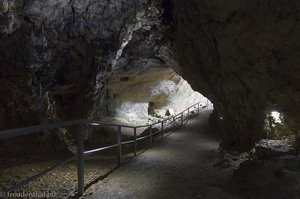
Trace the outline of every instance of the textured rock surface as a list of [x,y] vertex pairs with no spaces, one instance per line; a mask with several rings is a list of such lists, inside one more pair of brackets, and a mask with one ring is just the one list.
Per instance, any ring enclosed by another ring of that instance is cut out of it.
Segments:
[[[145,119],[150,115],[164,115],[167,108],[173,108],[177,113],[204,98],[199,94],[194,92],[187,83],[169,67],[176,66],[176,62],[172,61],[169,55],[171,52],[168,47],[169,41],[165,41],[165,27],[162,23],[160,3],[151,8],[152,12],[146,13],[142,12],[137,14],[141,22],[133,29],[137,29],[130,36],[125,47],[123,44],[117,53],[118,59],[114,60],[113,65],[108,77],[105,89],[105,95],[94,108],[91,115],[93,118],[112,117],[122,118],[124,122],[131,123],[138,122],[145,123]],[[149,105],[153,110],[149,112]]]
[[266,1],[234,0],[230,1],[212,0],[197,0],[185,1],[173,0],[174,14],[173,29],[176,33],[174,39],[178,57],[181,62],[181,74],[192,86],[196,90],[201,92],[212,101],[219,115],[224,119],[220,122],[224,135],[222,146],[239,150],[249,150],[258,139],[264,135],[263,126],[266,108],[278,110],[284,114],[287,122],[294,133],[299,133],[299,125],[300,111],[300,78],[299,55],[300,49],[299,42],[300,26],[299,22],[300,16],[300,2],[295,0]]
[[[169,58],[168,41],[164,41],[164,26],[161,25],[163,12],[160,1],[129,1],[119,0],[111,2],[104,0],[90,0],[86,1],[78,0],[69,1],[65,0],[45,1],[41,0],[31,1],[19,1],[0,1],[1,10],[0,45],[1,62],[0,75],[2,84],[1,89],[0,130],[37,124],[82,118],[99,119],[106,117],[117,117],[123,122],[129,123],[138,122],[143,123],[147,122],[149,104],[153,103],[153,115],[164,115],[167,108],[171,108],[178,112],[198,101],[202,96],[194,92],[187,83],[169,67],[177,64]],[[61,129],[69,145],[73,145],[74,137],[71,129]],[[57,136],[62,139],[62,135]],[[48,140],[47,135],[44,140]]]
[[292,140],[274,140],[262,139],[264,140],[260,140],[255,146],[255,155],[256,155],[258,159],[271,159],[275,157],[286,155],[297,155],[297,153],[294,144]]
[[285,156],[284,159],[280,158],[272,160],[264,160],[264,161],[253,159],[255,160],[248,160],[243,162],[238,169],[234,171],[234,177],[231,182],[227,182],[227,188],[234,192],[239,189],[239,193],[245,198],[249,197],[252,198],[257,198],[261,199],[266,198],[286,198],[284,199],[293,198],[298,198],[300,191],[299,186],[300,181],[300,177],[299,158],[294,156]]
[[150,116],[159,117],[165,117],[168,109],[172,109],[174,113],[178,113],[184,110],[188,107],[200,101],[205,104],[207,99],[200,94],[192,90],[188,83],[175,73],[171,68],[152,67],[150,68],[135,69],[124,73],[122,70],[111,75],[107,84],[107,98],[105,102],[107,116],[121,118],[131,124],[135,123],[144,124]]
[[[26,126],[43,122],[67,120],[77,118],[88,118],[99,119],[109,112],[106,105],[111,96],[106,84],[107,76],[117,74],[120,70],[124,72],[138,70],[142,66],[154,67],[159,66],[174,68],[179,74],[191,84],[193,89],[202,93],[213,102],[215,109],[215,120],[221,128],[224,136],[222,146],[228,148],[244,151],[252,148],[255,142],[265,135],[264,130],[265,119],[269,111],[276,110],[284,115],[287,134],[299,134],[300,105],[299,36],[300,31],[299,18],[300,3],[295,0],[266,1],[234,0],[229,1],[213,0],[193,0],[189,1],[169,0],[136,0],[132,1],[124,0],[109,1],[105,0],[56,0],[52,1],[36,0],[1,0],[0,5],[0,94],[0,129]],[[123,81],[127,81],[125,75]]]
[[[10,1],[2,0],[0,4],[0,80],[1,86],[0,91],[1,95],[0,104],[0,129],[13,128],[51,122],[81,118],[93,118],[98,119],[103,117],[102,106],[106,91],[105,86],[106,79],[110,72],[115,68],[123,50],[132,38],[133,33],[138,32],[142,35],[155,36],[160,32],[155,26],[160,22],[159,17],[161,15],[160,4],[155,1],[136,1],[118,0],[114,1],[100,0],[62,0],[46,1],[42,0],[26,1],[18,0]],[[161,37],[155,37],[148,40],[154,44]],[[73,140],[72,136],[66,139]],[[151,56],[155,59],[155,53]]]
[[87,117],[91,111],[95,99],[102,94],[107,74],[111,69],[115,60],[133,32],[140,28],[143,15],[149,15],[148,8],[151,9],[151,4],[147,1],[127,1],[119,0],[111,2],[106,0],[100,1],[90,0],[86,1],[76,0],[72,1],[62,0],[48,1],[38,0],[36,1],[1,1],[1,36],[0,47],[1,61],[1,106],[1,128],[16,127],[37,123],[42,119],[59,120]]

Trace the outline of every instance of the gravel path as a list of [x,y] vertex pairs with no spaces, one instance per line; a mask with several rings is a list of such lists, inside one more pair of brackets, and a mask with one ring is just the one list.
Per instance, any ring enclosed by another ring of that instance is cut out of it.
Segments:
[[179,199],[188,198],[223,199],[227,198],[234,199],[238,197],[220,188],[222,184],[232,175],[232,169],[223,169],[212,166],[221,159],[220,155],[218,151],[219,142],[209,133],[208,118],[211,111],[207,110],[201,112],[199,115],[189,120],[185,126],[177,131],[171,134],[162,141],[156,141],[153,148],[152,148],[126,163],[107,177],[88,188],[83,198],[124,199]]

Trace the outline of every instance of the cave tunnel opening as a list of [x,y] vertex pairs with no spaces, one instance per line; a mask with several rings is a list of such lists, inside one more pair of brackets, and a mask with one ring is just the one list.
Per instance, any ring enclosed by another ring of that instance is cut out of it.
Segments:
[[[213,105],[210,100],[198,92],[194,91],[186,80],[185,80],[170,67],[164,67],[152,68],[150,67],[146,69],[142,68],[138,73],[136,68],[130,70],[125,72],[119,71],[110,75],[107,84],[107,97],[105,102],[106,106],[106,112],[103,118],[109,120],[111,117],[118,121],[130,124],[143,123],[147,123],[149,120],[162,118],[177,114],[185,110],[190,106],[199,102],[202,109],[203,108],[208,107],[213,109]],[[127,77],[127,81],[125,82],[120,78],[125,76]]]

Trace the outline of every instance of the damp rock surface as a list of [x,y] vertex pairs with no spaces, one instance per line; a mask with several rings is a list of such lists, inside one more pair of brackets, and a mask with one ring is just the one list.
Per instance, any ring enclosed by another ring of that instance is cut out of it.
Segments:
[[[125,110],[131,107],[142,115],[148,111],[144,104],[136,104],[122,107],[120,102],[128,96],[122,95],[118,102],[116,111],[109,102],[121,96],[119,91],[114,92],[114,85],[109,86],[109,80],[113,85],[116,79],[121,83],[115,86],[119,88],[133,87],[134,78],[149,69],[173,68],[176,72],[191,84],[191,88],[209,98],[214,105],[216,119],[223,134],[222,147],[240,151],[250,151],[257,141],[265,136],[264,124],[269,110],[279,111],[283,116],[286,127],[282,135],[299,134],[300,104],[299,38],[300,30],[299,22],[300,4],[298,0],[262,1],[257,0],[225,1],[192,0],[188,2],[177,0],[117,0],[113,1],[101,0],[64,0],[46,1],[2,0],[0,4],[0,94],[0,129],[16,128],[38,124],[82,118],[99,119],[119,112],[123,116],[127,114]],[[161,90],[154,100],[159,101],[160,95],[171,90]],[[73,139],[70,135],[71,129],[67,129],[66,137]],[[168,87],[172,87],[173,82],[163,82]],[[127,95],[137,94],[129,89]],[[136,89],[148,89],[142,86]],[[59,131],[57,137],[63,137]],[[131,112],[128,118],[133,117]]]
[[222,147],[243,151],[251,150],[255,142],[264,137],[263,124],[266,116],[265,112],[266,108],[281,111],[285,116],[289,127],[293,129],[294,134],[298,134],[300,113],[299,100],[300,73],[299,66],[299,40],[300,26],[298,22],[300,17],[300,3],[295,0],[291,1],[287,0],[277,1],[244,0],[224,1],[192,0],[188,2],[174,0],[173,19],[174,43],[177,54],[177,58],[180,62],[178,71],[191,85],[193,89],[199,91],[211,100],[218,113],[218,119],[224,135]]
[[297,155],[297,152],[294,145],[292,140],[287,140],[289,139],[283,140],[272,140],[262,139],[264,140],[260,140],[255,146],[255,155],[260,159],[268,159],[280,156],[287,155]]
[[[104,0],[99,1],[91,0],[86,1],[76,0],[72,1],[60,0],[48,2],[40,0],[34,1],[0,1],[0,18],[1,22],[0,31],[0,58],[1,64],[0,71],[1,91],[0,129],[14,128],[47,122],[54,122],[82,118],[103,118],[102,100],[106,92],[105,86],[109,73],[120,65],[123,50],[130,42],[136,34],[151,43],[141,44],[141,53],[146,53],[147,49],[153,47],[161,34],[159,29],[152,29],[160,22],[159,17],[162,12],[157,1],[130,1],[118,0],[113,2]],[[147,64],[160,63],[155,50],[150,50],[152,58]],[[143,55],[131,53],[131,57]]]

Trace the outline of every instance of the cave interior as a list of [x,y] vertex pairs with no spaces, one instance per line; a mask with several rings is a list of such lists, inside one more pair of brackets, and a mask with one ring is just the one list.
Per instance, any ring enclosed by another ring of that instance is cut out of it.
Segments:
[[[205,152],[207,158],[211,152],[216,155],[208,169],[215,168],[231,182],[219,181],[218,190],[208,189],[196,194],[195,198],[281,198],[298,199],[300,194],[300,25],[300,2],[296,0],[263,1],[259,0],[191,0],[187,1],[175,0],[57,0],[53,1],[37,0],[0,0],[0,134],[8,130],[81,119],[126,125],[143,125],[158,122],[185,111],[188,107],[197,103],[201,109],[195,122],[201,126],[203,122],[202,114],[207,116],[205,130],[218,140],[218,146]],[[43,131],[28,135],[0,139],[0,158],[1,162],[0,193],[38,171],[46,165],[76,153],[78,149],[75,126]],[[21,188],[26,191],[54,190],[68,198],[75,185],[68,181],[76,181],[76,162],[54,173],[66,177],[51,180],[41,179],[41,185],[34,183]],[[118,133],[118,129],[96,123],[87,128],[83,139],[86,149],[114,144]],[[87,169],[97,173],[97,166],[107,168],[100,160],[110,159],[115,152],[109,149],[95,160],[88,160]],[[122,139],[127,140],[133,135],[130,128],[123,128]],[[138,137],[149,134],[149,130],[141,128],[136,131]],[[130,152],[130,147],[123,147],[125,155]],[[62,180],[64,188],[56,190]],[[162,193],[155,198],[167,198]],[[171,155],[165,158],[172,162]],[[148,195],[140,198],[153,198]],[[190,113],[197,113],[196,108]],[[73,174],[67,175],[72,170]]]

